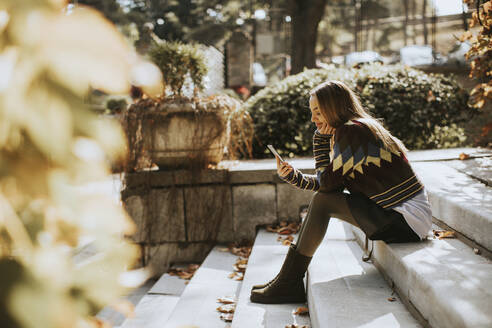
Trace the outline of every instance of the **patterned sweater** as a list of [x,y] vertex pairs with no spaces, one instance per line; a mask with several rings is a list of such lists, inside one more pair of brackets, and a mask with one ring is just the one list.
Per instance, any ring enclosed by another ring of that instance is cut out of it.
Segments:
[[312,175],[304,174],[296,168],[282,179],[300,189],[324,192],[342,190],[346,187],[350,192],[358,192],[364,194],[383,208],[393,208],[410,198],[423,188],[423,184],[418,179],[404,154],[392,152],[384,147],[381,141],[374,136],[368,127],[355,120],[351,120],[335,130],[334,135],[320,134],[317,129],[313,137],[313,146],[316,174]]

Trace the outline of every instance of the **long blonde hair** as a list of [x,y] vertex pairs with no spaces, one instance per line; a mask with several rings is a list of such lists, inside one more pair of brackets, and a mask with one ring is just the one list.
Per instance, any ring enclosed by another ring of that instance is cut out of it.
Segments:
[[354,119],[362,123],[367,126],[375,137],[382,141],[383,145],[392,152],[396,153],[400,152],[404,154],[408,151],[403,142],[394,136],[382,125],[381,120],[373,117],[365,111],[358,97],[347,85],[340,81],[332,80],[323,83],[317,86],[310,91],[310,95],[316,97],[319,105],[321,114],[332,128],[336,128],[341,126],[350,120]]

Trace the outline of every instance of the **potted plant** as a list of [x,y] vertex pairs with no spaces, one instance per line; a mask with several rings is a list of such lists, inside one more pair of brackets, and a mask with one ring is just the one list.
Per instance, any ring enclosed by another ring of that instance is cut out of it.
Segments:
[[[227,95],[201,96],[200,92],[203,88],[203,79],[207,72],[204,58],[197,45],[184,44],[179,42],[154,42],[149,51],[149,57],[161,70],[166,87],[162,95],[154,99],[142,97],[135,101],[129,108],[125,116],[125,125],[127,132],[130,149],[130,156],[128,164],[130,171],[138,170],[155,164],[161,168],[179,168],[196,167],[203,168],[210,164],[216,164],[222,160],[225,152],[236,146],[228,147],[231,143],[231,118],[235,117],[232,128],[236,130],[238,122],[249,117],[244,110],[241,102]],[[231,144],[238,145],[237,139]]]

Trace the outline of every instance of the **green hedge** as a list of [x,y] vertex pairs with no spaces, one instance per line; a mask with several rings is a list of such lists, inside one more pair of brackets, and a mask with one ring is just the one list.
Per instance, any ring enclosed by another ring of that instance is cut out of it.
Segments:
[[361,69],[338,68],[331,66],[326,69],[313,69],[288,77],[280,82],[263,89],[249,99],[245,104],[253,119],[255,126],[255,137],[253,145],[254,157],[259,158],[271,156],[266,148],[266,144],[273,144],[281,154],[289,157],[312,155],[312,137],[315,127],[310,121],[309,92],[313,87],[326,80],[342,80],[360,95],[362,105],[376,117],[384,119],[385,125],[393,134],[401,139],[409,149],[420,149],[436,147],[436,139],[428,140],[438,126],[446,126],[466,120],[473,111],[467,106],[468,94],[451,78],[440,75],[430,75],[420,71],[400,66],[364,65]]

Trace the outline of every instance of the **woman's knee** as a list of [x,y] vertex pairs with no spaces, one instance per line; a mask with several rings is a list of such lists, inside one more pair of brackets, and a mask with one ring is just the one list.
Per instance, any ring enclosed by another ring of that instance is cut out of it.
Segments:
[[344,198],[343,192],[334,191],[330,192],[322,192],[316,191],[318,192],[315,192],[312,198],[312,202],[317,203],[323,203],[323,204],[335,201],[339,201],[343,198]]
[[339,192],[315,192],[311,200],[311,204],[312,210],[323,209],[324,212],[328,214],[336,209],[339,202],[344,200],[343,194]]

